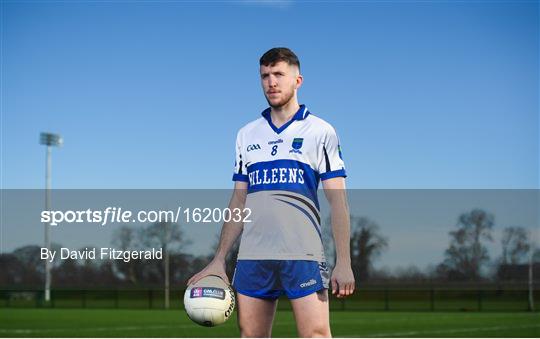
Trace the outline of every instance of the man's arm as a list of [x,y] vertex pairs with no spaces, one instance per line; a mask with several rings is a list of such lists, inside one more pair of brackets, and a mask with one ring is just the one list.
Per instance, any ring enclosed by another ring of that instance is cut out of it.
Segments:
[[323,181],[323,186],[326,196],[331,208],[331,218],[332,230],[336,251],[336,264],[331,276],[332,292],[339,298],[347,296],[353,293],[355,288],[355,281],[351,266],[350,247],[350,220],[349,211],[345,186],[345,181],[343,177],[337,177],[328,179]]
[[[213,259],[204,269],[193,276],[188,280],[187,285],[189,285],[196,282],[202,278],[209,275],[216,275],[221,277],[225,282],[229,283],[225,268],[225,259],[227,254],[236,240],[243,230],[243,222],[234,222],[231,218],[231,222],[224,222],[221,232],[219,244]],[[237,208],[243,211],[245,204],[248,184],[246,182],[236,181],[231,199],[228,206],[230,210]]]

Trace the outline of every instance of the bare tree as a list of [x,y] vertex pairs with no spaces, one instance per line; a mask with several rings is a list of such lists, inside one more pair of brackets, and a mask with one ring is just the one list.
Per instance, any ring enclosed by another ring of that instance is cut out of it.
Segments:
[[376,223],[365,217],[357,217],[351,216],[351,226],[352,230],[351,235],[351,264],[357,281],[365,281],[369,279],[370,271],[372,268],[373,261],[388,247],[388,239],[380,234],[379,226]]
[[528,235],[527,231],[524,227],[516,226],[512,226],[510,227],[506,227],[503,232],[503,236],[501,241],[502,247],[502,253],[501,264],[517,264],[528,258],[527,255],[529,252],[531,247],[528,239]]
[[32,268],[35,271],[40,274],[44,274],[44,267],[42,263],[41,257],[40,255],[41,247],[36,245],[28,245],[26,246],[20,247],[14,250],[13,254],[20,262],[20,263],[26,267]]
[[[154,268],[154,271],[162,274],[164,285],[164,298],[165,308],[169,309],[169,304],[170,300],[169,296],[170,292],[170,255],[174,253],[179,254],[185,246],[189,244],[190,242],[186,240],[183,232],[179,224],[170,222],[159,222],[150,225],[141,231],[140,236],[140,243],[147,248],[161,248],[163,252],[163,265],[156,266],[156,265],[149,266]],[[158,268],[161,266],[162,270]]]
[[[115,248],[120,250],[127,251],[135,249],[138,245],[138,236],[137,231],[135,228],[124,225],[114,231],[112,238],[112,243]],[[137,262],[133,260],[134,261],[125,262],[121,260],[114,260],[114,268],[116,272],[120,274],[122,278],[127,280],[135,285],[139,280],[139,274],[137,274]]]
[[36,266],[27,265],[20,257],[12,253],[0,253],[0,267],[2,268],[0,271],[0,286],[4,288],[10,288],[14,286],[25,286],[29,287],[40,288],[43,283],[44,275],[38,271]]
[[535,249],[532,255],[532,262],[535,263],[540,263],[540,249],[536,249],[536,251]]
[[139,240],[141,245],[146,248],[161,248],[169,250],[171,252],[179,252],[191,242],[187,240],[179,224],[168,222],[159,222],[150,225],[143,229],[139,235]]
[[451,238],[449,247],[445,252],[445,259],[438,269],[439,272],[444,272],[450,279],[469,280],[476,280],[480,278],[482,265],[489,261],[489,256],[487,248],[483,243],[485,241],[492,241],[491,231],[494,224],[494,219],[493,215],[479,209],[475,209],[467,213],[463,213],[458,219],[457,230],[448,232]]

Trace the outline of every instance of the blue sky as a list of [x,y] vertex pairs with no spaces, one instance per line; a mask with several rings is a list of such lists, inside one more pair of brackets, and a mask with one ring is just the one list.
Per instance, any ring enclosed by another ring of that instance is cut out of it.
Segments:
[[505,2],[284,2],[280,3],[236,2],[22,1],[2,1],[2,20],[1,185],[5,188],[44,188],[45,150],[37,142],[41,130],[62,133],[66,145],[53,153],[53,186],[57,188],[229,188],[234,160],[234,141],[238,128],[257,117],[266,106],[258,78],[258,57],[272,46],[289,46],[300,56],[305,82],[299,93],[299,101],[336,127],[342,143],[351,188],[538,188],[539,169],[538,70],[538,1]]

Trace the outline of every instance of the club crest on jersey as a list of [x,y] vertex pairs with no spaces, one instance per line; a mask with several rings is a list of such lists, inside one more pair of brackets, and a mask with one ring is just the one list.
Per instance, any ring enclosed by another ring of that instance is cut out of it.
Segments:
[[248,146],[247,147],[247,152],[249,152],[255,150],[260,150],[261,148],[259,144],[252,144]]
[[296,153],[301,154],[303,153],[299,150],[302,146],[303,142],[303,138],[294,138],[292,144],[292,149],[288,152],[291,153]]

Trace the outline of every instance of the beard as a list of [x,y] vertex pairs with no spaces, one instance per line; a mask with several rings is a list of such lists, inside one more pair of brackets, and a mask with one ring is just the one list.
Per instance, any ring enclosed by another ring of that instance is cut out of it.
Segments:
[[278,101],[274,101],[274,103],[271,102],[268,97],[266,93],[264,93],[269,106],[275,109],[281,108],[290,102],[294,96],[294,87],[287,92],[283,91],[281,92],[282,96],[282,98]]

